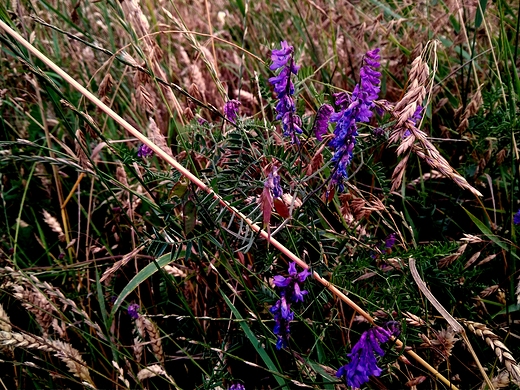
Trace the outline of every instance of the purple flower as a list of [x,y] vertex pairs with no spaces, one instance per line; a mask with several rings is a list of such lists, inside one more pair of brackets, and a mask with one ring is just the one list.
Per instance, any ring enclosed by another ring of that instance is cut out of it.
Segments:
[[208,124],[209,122],[205,119],[199,116],[197,116],[197,123],[202,126],[204,126]]
[[385,240],[385,248],[388,249],[392,248],[395,244],[397,237],[395,233],[391,233]]
[[296,113],[296,109],[294,101],[292,97],[294,93],[294,85],[291,80],[291,74],[296,75],[299,69],[295,64],[292,56],[294,51],[293,46],[289,46],[285,40],[281,44],[281,49],[273,49],[271,57],[273,62],[269,68],[274,71],[281,69],[277,76],[269,78],[269,82],[273,85],[279,101],[276,106],[277,115],[276,119],[282,121],[283,135],[291,138],[292,142],[298,144],[299,142],[297,135],[302,133],[302,120]]
[[139,314],[138,311],[140,307],[138,304],[131,304],[130,306],[129,304],[127,311],[130,316],[134,319],[135,319],[139,318]]
[[137,155],[137,156],[141,158],[150,156],[154,153],[152,149],[145,144],[141,144],[138,150]]
[[236,384],[231,385],[229,389],[230,390],[245,390],[245,388],[242,384],[238,383],[234,383]]
[[417,105],[416,109],[411,119],[412,122],[415,127],[422,118],[423,108],[421,105]]
[[277,167],[273,166],[272,170],[269,174],[267,179],[266,179],[264,183],[264,187],[271,189],[274,198],[279,198],[283,195],[283,191],[280,184],[280,177],[277,173]]
[[291,310],[291,303],[303,302],[304,297],[308,292],[301,289],[299,284],[304,282],[311,273],[307,268],[299,273],[296,271],[296,263],[291,262],[288,269],[289,277],[278,275],[274,276],[273,281],[275,286],[281,289],[280,298],[269,311],[274,315],[275,325],[273,331],[278,337],[276,346],[278,350],[287,347],[290,331],[289,322],[294,319],[294,314]]
[[236,121],[237,116],[239,108],[241,104],[238,100],[233,99],[226,102],[224,106],[224,113],[227,119],[233,123],[237,122]]
[[323,136],[327,133],[328,128],[328,124],[330,117],[334,111],[333,107],[328,104],[323,104],[318,110],[314,123],[313,130],[318,140],[321,141]]
[[379,49],[375,49],[367,52],[360,73],[360,83],[356,85],[350,99],[346,93],[335,94],[336,102],[340,107],[340,112],[331,115],[330,121],[337,123],[334,132],[335,137],[328,145],[335,151],[332,160],[334,167],[330,185],[337,185],[341,192],[344,188],[343,182],[348,176],[347,171],[347,167],[350,163],[353,156],[353,151],[357,141],[357,122],[368,122],[373,114],[372,110],[376,107],[373,102],[378,96],[381,73],[375,70],[379,65],[380,56],[378,55]]
[[513,221],[515,225],[519,225],[520,223],[520,209],[516,212],[518,213],[515,213],[513,217]]
[[384,353],[379,343],[385,343],[394,336],[398,336],[400,332],[399,325],[396,321],[390,321],[383,327],[378,326],[365,331],[358,342],[354,346],[348,356],[352,361],[350,363],[341,367],[335,375],[339,378],[345,376],[347,385],[355,388],[359,388],[365,383],[369,381],[369,376],[378,376],[382,373],[382,369],[377,366],[376,354],[383,357]]

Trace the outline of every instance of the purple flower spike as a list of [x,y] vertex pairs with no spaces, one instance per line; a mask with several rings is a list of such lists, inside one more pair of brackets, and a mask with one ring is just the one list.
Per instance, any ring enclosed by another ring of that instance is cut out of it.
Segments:
[[276,106],[277,115],[276,119],[282,121],[283,135],[291,138],[292,143],[298,144],[299,142],[297,135],[302,133],[302,120],[296,113],[296,109],[293,97],[294,91],[294,85],[291,80],[291,74],[296,75],[299,69],[295,64],[292,56],[294,51],[293,46],[289,46],[285,40],[281,44],[281,49],[273,49],[271,57],[273,62],[270,68],[273,71],[281,69],[277,76],[269,78],[269,82],[273,85],[279,101]]
[[138,150],[137,155],[138,157],[142,158],[151,156],[154,153],[152,149],[150,148],[145,144],[141,144]]
[[275,198],[279,198],[283,195],[283,191],[280,182],[280,177],[277,172],[278,168],[274,166],[268,176],[264,183],[264,187],[271,189],[273,197]]
[[139,313],[138,313],[140,306],[137,304],[131,304],[130,306],[129,304],[127,311],[130,316],[134,319],[140,318],[139,317]]
[[230,390],[245,390],[245,388],[242,384],[238,383],[234,383],[236,384],[231,385],[229,389]]
[[516,212],[518,213],[515,213],[513,217],[513,221],[515,225],[519,225],[520,223],[520,209]]
[[321,142],[323,135],[327,134],[329,120],[334,111],[333,107],[328,104],[323,104],[318,110],[313,128],[315,134],[317,139]]
[[381,73],[376,70],[379,66],[379,48],[366,53],[363,65],[360,72],[360,83],[356,85],[350,99],[346,93],[341,93],[335,94],[336,104],[340,106],[340,112],[331,115],[330,121],[336,123],[336,127],[334,131],[335,138],[329,143],[329,147],[335,151],[332,160],[334,164],[334,171],[332,175],[330,186],[337,185],[340,192],[344,190],[343,181],[348,177],[347,168],[350,163],[353,156],[354,148],[357,142],[357,122],[369,122],[375,108],[374,101],[378,96]]
[[288,272],[290,276],[286,277],[279,275],[274,276],[274,282],[275,286],[281,289],[280,298],[269,311],[274,315],[275,325],[273,332],[278,336],[276,347],[280,349],[287,347],[289,338],[290,331],[289,322],[294,319],[294,314],[291,310],[291,303],[303,302],[304,297],[308,292],[305,290],[301,290],[299,283],[303,283],[307,277],[311,275],[310,271],[306,269],[299,273],[297,272],[296,263],[292,262],[289,266]]
[[368,382],[370,376],[378,376],[382,373],[382,369],[377,366],[376,354],[383,357],[384,352],[379,344],[389,341],[393,336],[397,337],[400,333],[399,323],[390,320],[384,327],[378,327],[372,328],[364,332],[359,340],[354,346],[348,356],[351,359],[350,363],[341,367],[335,375],[339,378],[345,376],[347,385],[356,388],[360,388],[363,384]]
[[237,100],[233,99],[226,102],[224,106],[224,113],[227,119],[233,123],[236,123],[237,113],[238,115],[239,106],[242,104]]

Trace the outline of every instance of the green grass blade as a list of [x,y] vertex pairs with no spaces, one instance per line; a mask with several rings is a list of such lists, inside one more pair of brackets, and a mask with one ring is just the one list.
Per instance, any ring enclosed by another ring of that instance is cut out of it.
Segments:
[[[260,342],[249,327],[245,321],[240,321],[240,325],[242,329],[251,343],[266,365],[271,372],[279,372],[276,366],[262,346]],[[235,316],[239,319],[243,319],[240,313],[228,298],[222,290],[221,291],[223,298]],[[285,381],[282,377],[275,375],[275,378],[279,385],[283,387],[287,386]]]

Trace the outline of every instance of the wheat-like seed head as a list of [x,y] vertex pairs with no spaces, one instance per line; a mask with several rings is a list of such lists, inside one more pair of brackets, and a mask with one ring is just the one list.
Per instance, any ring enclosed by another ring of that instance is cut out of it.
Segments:
[[519,382],[520,380],[520,368],[509,350],[503,343],[498,336],[491,331],[485,324],[466,320],[462,320],[465,326],[473,333],[483,338],[490,347],[492,348],[499,359],[503,363],[507,370],[511,375],[514,381]]
[[54,310],[54,308],[50,301],[50,299],[43,294],[38,289],[32,288],[30,290],[26,290],[23,286],[18,285],[14,285],[13,288],[15,292],[14,297],[21,301],[22,305],[23,306],[34,315],[37,322],[42,328],[44,336],[47,336],[49,330],[52,324],[53,318],[52,314]]
[[[510,381],[510,375],[508,371],[504,369],[497,374],[497,375],[492,378],[491,377],[491,382],[496,390],[497,389],[505,388],[509,387]],[[480,390],[485,390],[489,389],[485,380],[481,385]]]
[[58,220],[45,210],[41,211],[43,212],[44,221],[51,229],[53,231],[58,234],[58,238],[62,241],[64,240],[65,236],[62,228]]
[[143,324],[149,337],[153,352],[159,362],[163,365],[165,359],[163,350],[162,345],[160,333],[158,329],[156,324],[147,318],[141,317],[143,320]]
[[417,155],[424,160],[436,171],[449,178],[461,187],[469,190],[477,196],[483,195],[468,183],[462,176],[458,174],[440,154],[433,144],[427,139],[427,135],[414,124],[412,118],[418,106],[423,104],[427,92],[426,88],[430,77],[429,67],[420,55],[413,61],[409,79],[409,86],[404,96],[393,108],[392,114],[396,120],[396,125],[389,138],[389,143],[398,143],[397,155],[405,155],[394,171],[392,177],[392,185],[391,190],[394,191],[401,185],[408,160],[409,153],[413,151]]
[[66,364],[69,370],[72,374],[88,384],[92,387],[95,387],[89,373],[88,367],[82,358],[79,352],[68,343],[57,340],[47,340],[41,337],[24,333],[0,331],[0,345],[9,346],[27,349],[36,349],[52,353]]
[[[82,309],[78,308],[77,304],[72,300],[65,297],[61,290],[58,289],[46,282],[41,282],[35,275],[29,275],[29,280],[26,275],[19,272],[10,267],[3,268],[0,268],[0,274],[3,274],[12,278],[18,282],[18,284],[9,284],[15,291],[19,290],[19,284],[30,284],[32,289],[44,292],[50,299],[44,297],[46,302],[54,309],[49,301],[49,299],[53,302],[61,302],[64,308],[64,309],[69,307],[75,314],[79,315],[84,323],[92,328],[101,339],[106,341],[107,339],[98,324],[92,321],[87,313]],[[52,313],[52,311],[48,311],[48,313]]]

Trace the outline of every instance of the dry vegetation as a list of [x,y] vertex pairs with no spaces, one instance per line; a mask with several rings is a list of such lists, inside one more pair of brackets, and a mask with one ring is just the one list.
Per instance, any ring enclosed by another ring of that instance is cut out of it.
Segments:
[[[128,388],[224,389],[241,382],[247,388],[347,388],[335,375],[363,331],[389,320],[399,321],[403,330],[379,361],[384,373],[366,384],[367,388],[515,388],[520,385],[518,315],[520,296],[514,214],[518,208],[517,102],[520,82],[517,73],[518,10],[506,2],[442,1],[437,3],[406,1],[313,1],[251,2],[243,0],[168,1],[164,0],[50,1],[14,0],[0,6],[0,19],[49,59],[43,61],[0,26],[0,190],[2,205],[0,264],[0,381],[5,388]],[[380,47],[382,80],[377,119],[361,127],[344,195],[326,191],[330,170],[329,135],[320,143],[311,131],[320,105],[333,102],[333,93],[354,90],[367,50]],[[269,83],[271,50],[284,40],[295,47],[297,108],[305,129],[300,146],[291,145],[283,135],[274,109],[276,98]],[[288,260],[316,272],[304,285],[308,293],[291,324],[291,347],[278,352],[270,308],[278,298],[272,277],[286,273]],[[277,167],[285,194],[261,213],[264,179]],[[101,101],[97,103],[48,67],[53,62]],[[240,101],[239,120],[235,124],[224,116],[223,105],[232,98]],[[130,128],[134,127],[158,148],[153,156],[137,155],[143,144]],[[429,294],[415,286],[407,263],[415,258]],[[449,327],[454,316],[469,332]],[[421,121],[413,119],[418,106],[425,107]],[[435,304],[442,305],[450,315],[439,314]],[[199,181],[192,180],[178,168],[191,172]],[[122,116],[123,125],[106,108]]]

